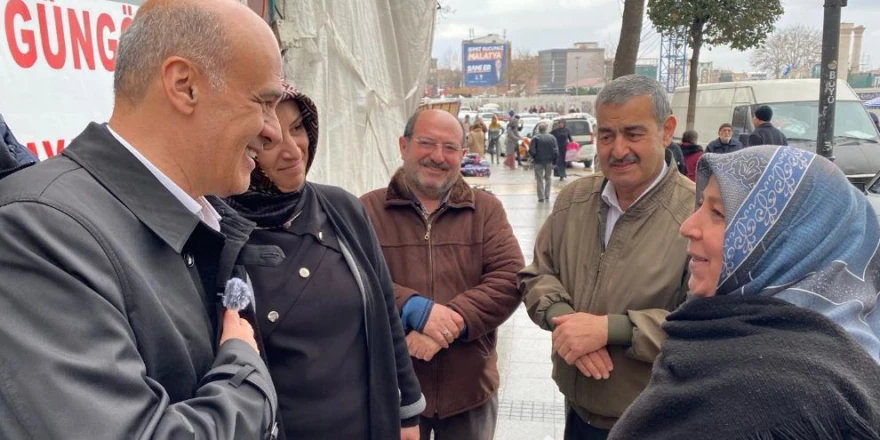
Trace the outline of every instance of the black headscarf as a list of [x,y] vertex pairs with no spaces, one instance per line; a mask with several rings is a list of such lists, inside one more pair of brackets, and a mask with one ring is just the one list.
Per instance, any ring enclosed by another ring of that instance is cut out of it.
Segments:
[[[243,216],[248,219],[255,222],[259,228],[268,228],[281,227],[291,223],[302,209],[303,194],[310,190],[307,181],[300,190],[286,193],[280,190],[268,177],[257,160],[257,166],[251,174],[249,189],[243,194],[231,197],[226,201]],[[317,147],[319,130],[317,107],[311,99],[282,80],[283,92],[281,102],[290,100],[297,104],[301,113],[303,125],[306,131],[309,142],[306,174],[312,165]]]

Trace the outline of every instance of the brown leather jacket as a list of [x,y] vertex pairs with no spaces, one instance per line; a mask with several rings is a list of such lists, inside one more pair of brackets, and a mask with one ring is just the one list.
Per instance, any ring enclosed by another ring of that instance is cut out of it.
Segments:
[[424,416],[444,418],[476,408],[488,401],[497,391],[499,384],[496,347],[496,330],[515,310],[522,299],[515,283],[516,273],[525,266],[522,253],[501,203],[493,196],[483,191],[471,189],[461,177],[449,192],[446,202],[426,219],[405,182],[402,171],[398,171],[387,188],[365,194],[361,199],[373,223],[392,277],[398,309],[412,296],[418,294],[451,308],[462,315],[467,326],[467,335],[440,352],[429,362],[412,359],[427,402]]

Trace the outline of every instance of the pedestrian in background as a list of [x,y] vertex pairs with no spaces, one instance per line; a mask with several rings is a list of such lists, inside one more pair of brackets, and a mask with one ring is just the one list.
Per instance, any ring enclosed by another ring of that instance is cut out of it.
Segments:
[[318,109],[310,98],[284,83],[283,96],[276,109],[283,135],[279,145],[258,154],[247,193],[227,199],[230,205],[258,227],[250,236],[250,244],[279,246],[283,260],[273,266],[256,262],[246,265],[260,310],[256,320],[278,395],[282,439],[418,439],[418,419],[426,406],[406,348],[405,336],[394,304],[393,286],[373,229],[357,198],[340,188],[308,182],[306,176],[316,157],[319,129]]
[[755,127],[754,131],[749,136],[749,146],[774,145],[780,146],[784,145],[788,145],[788,141],[784,133],[773,125],[771,121],[773,116],[773,111],[771,107],[767,105],[761,105],[755,109],[752,120]]
[[696,177],[696,170],[697,164],[704,151],[702,145],[697,144],[698,138],[698,133],[694,130],[686,130],[682,136],[681,149],[683,157],[687,170],[687,176],[691,181],[695,181]]
[[406,329],[408,345],[428,405],[421,419],[420,439],[449,440],[488,440],[494,437],[498,409],[497,328],[513,314],[522,299],[515,285],[516,272],[524,265],[522,254],[501,202],[489,193],[471,188],[460,174],[462,135],[453,116],[440,110],[425,110],[410,117],[399,143],[404,163],[386,188],[365,194],[361,199],[374,225],[394,283],[396,302]]
[[492,117],[492,118],[488,128],[488,139],[489,143],[487,149],[487,151],[490,156],[492,164],[500,164],[500,155],[501,151],[500,140],[503,129],[502,125],[499,122],[497,115]]
[[469,128],[469,132],[467,140],[467,152],[476,154],[480,156],[481,159],[485,152],[485,146],[486,132],[487,128],[480,117],[476,117],[474,123]]
[[559,159],[556,164],[556,173],[561,182],[567,178],[567,163],[565,159],[568,144],[573,141],[570,130],[567,128],[565,119],[559,119],[556,127],[552,130],[551,134],[556,140],[557,147],[559,151]]
[[880,439],[880,318],[876,311],[877,293],[880,289],[880,259],[877,254],[880,231],[872,205],[832,162],[809,152],[793,148],[757,146],[727,155],[706,154],[699,163],[697,179],[699,199],[696,210],[680,228],[692,257],[689,291],[696,297],[668,317],[664,328],[668,336],[656,361],[648,387],[626,412],[610,435],[615,440],[704,438],[719,439]]
[[512,170],[516,169],[514,162],[519,163],[519,144],[522,137],[519,132],[520,130],[520,118],[517,114],[508,124],[506,130],[506,154],[505,165]]
[[725,123],[720,126],[718,131],[719,137],[708,144],[706,148],[706,152],[720,154],[729,153],[741,150],[744,146],[737,139],[733,138],[733,132],[732,125],[728,123]]
[[529,146],[528,153],[531,159],[536,179],[538,202],[549,202],[552,185],[552,171],[557,161],[561,161],[556,139],[555,137],[547,133],[548,129],[546,122],[542,122],[537,125],[538,134],[532,138]]
[[686,300],[688,268],[687,241],[677,232],[694,206],[694,183],[669,168],[675,164],[663,160],[676,126],[664,88],[654,79],[629,74],[608,83],[597,96],[597,153],[603,175],[590,175],[571,182],[559,193],[552,213],[542,227],[535,241],[534,261],[517,276],[529,316],[541,328],[552,332],[553,378],[567,401],[565,440],[604,439],[613,425],[647,384],[653,362],[666,333],[661,328],[666,316]]

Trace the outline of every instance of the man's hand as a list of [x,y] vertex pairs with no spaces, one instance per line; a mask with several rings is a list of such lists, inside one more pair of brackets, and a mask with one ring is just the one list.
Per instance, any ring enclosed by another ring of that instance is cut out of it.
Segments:
[[429,337],[416,331],[412,331],[407,335],[406,340],[409,353],[412,357],[428,362],[432,359],[435,354],[440,351],[442,347]]
[[419,425],[411,427],[405,427],[401,429],[401,440],[419,440],[420,434]]
[[608,317],[579,312],[553,318],[552,322],[555,327],[552,334],[553,350],[563,358],[568,365],[575,365],[576,361],[589,353],[594,352],[607,345],[608,331]]
[[613,364],[607,349],[604,347],[596,351],[588,354],[578,359],[575,364],[579,370],[584,376],[596,379],[608,379],[613,368]]
[[259,354],[259,349],[254,337],[254,331],[249,322],[241,318],[238,312],[233,310],[225,309],[223,316],[223,327],[220,342],[221,345],[228,340],[233,339],[239,339],[247,343]]
[[462,316],[448,307],[437,304],[433,304],[428,320],[422,332],[432,339],[443,348],[448,348],[450,344],[458,338],[465,324]]

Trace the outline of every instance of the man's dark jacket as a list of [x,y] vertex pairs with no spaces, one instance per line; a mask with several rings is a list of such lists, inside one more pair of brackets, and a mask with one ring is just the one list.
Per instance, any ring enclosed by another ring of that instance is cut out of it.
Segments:
[[741,150],[743,146],[737,139],[731,138],[726,144],[721,142],[720,138],[717,138],[708,144],[705,151],[708,153],[714,153],[719,154],[730,153]]
[[686,176],[688,173],[687,166],[685,162],[683,153],[681,148],[679,144],[675,142],[671,142],[666,149],[666,162],[669,163],[674,159],[676,167],[681,174]]
[[532,138],[529,145],[529,154],[535,164],[551,164],[555,163],[559,155],[559,150],[555,136],[546,133],[542,133]]
[[36,163],[36,159],[31,152],[18,142],[2,116],[0,114],[0,179],[15,172],[25,168]]
[[214,199],[222,217],[222,234],[209,228],[166,189],[103,125],[92,124],[59,156],[0,180],[0,311],[0,439],[144,439],[153,438],[246,439],[263,438],[273,425],[277,400],[267,368],[257,352],[241,340],[231,340],[218,347],[220,327],[218,295],[233,273],[242,277],[239,258],[265,258],[266,252],[249,252],[243,247],[254,225]]
[[749,136],[749,146],[771,145],[776,146],[788,146],[788,141],[786,137],[779,129],[775,127],[769,122],[762,122]]

